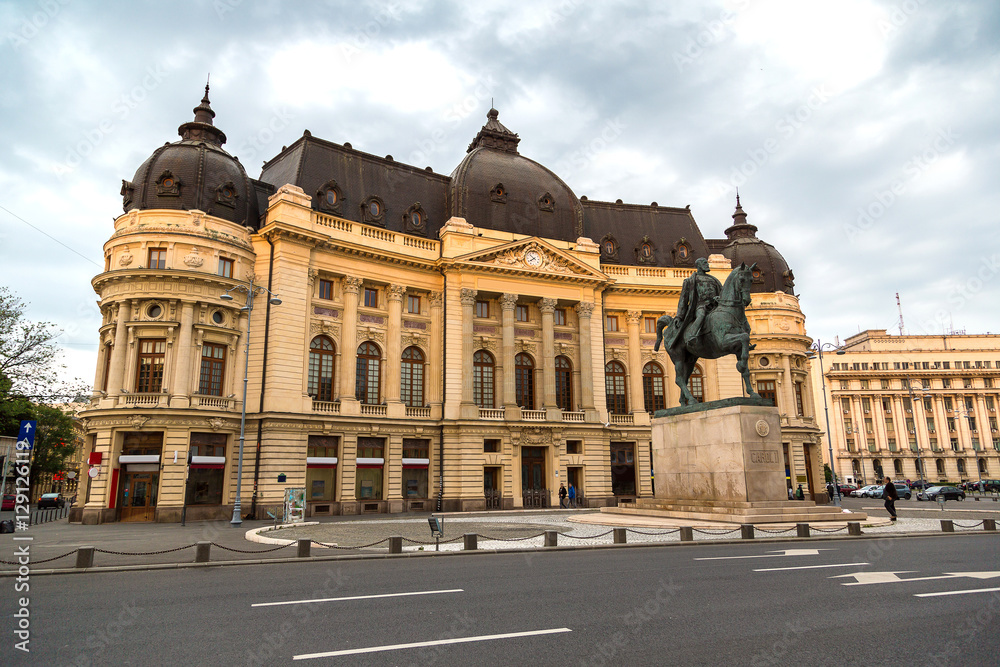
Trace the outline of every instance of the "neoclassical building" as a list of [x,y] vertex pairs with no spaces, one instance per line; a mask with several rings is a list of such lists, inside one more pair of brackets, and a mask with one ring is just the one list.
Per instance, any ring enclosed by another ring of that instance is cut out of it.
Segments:
[[[801,484],[823,502],[817,425],[806,357],[809,342],[788,266],[776,249],[758,238],[739,203],[723,238],[705,239],[688,208],[592,201],[578,196],[548,168],[520,154],[520,137],[501,124],[493,108],[451,176],[314,137],[309,131],[266,163],[256,180],[223,147],[227,137],[215,124],[207,91],[192,120],[179,126],[181,140],[158,147],[122,187],[123,210],[105,247],[105,270],[93,279],[103,317],[93,402],[81,415],[90,469],[71,517],[87,524],[123,520],[169,521],[230,516],[236,492],[240,414],[247,408],[241,506],[277,505],[287,489],[304,488],[310,514],[492,509],[553,505],[560,483],[573,484],[587,507],[609,505],[651,495],[656,476],[650,465],[651,414],[680,398],[668,356],[653,351],[656,318],[674,311],[683,280],[694,271],[694,258],[708,257],[714,274],[724,281],[733,263],[756,263],[753,303],[747,312],[757,346],[751,362],[756,387],[781,410],[789,484]],[[701,362],[690,383],[705,401],[742,394],[741,381],[731,358]],[[241,291],[252,280],[280,299],[279,305],[260,295],[248,310]],[[242,402],[248,326],[247,400]]]
[[854,483],[872,483],[885,474],[899,480],[925,480],[935,483],[956,483],[1000,478],[1000,434],[996,409],[1000,401],[1000,335],[890,335],[884,330],[867,330],[845,340],[838,353],[824,355],[825,374],[813,373],[814,391],[820,402],[823,382],[829,395],[830,427],[838,478]]

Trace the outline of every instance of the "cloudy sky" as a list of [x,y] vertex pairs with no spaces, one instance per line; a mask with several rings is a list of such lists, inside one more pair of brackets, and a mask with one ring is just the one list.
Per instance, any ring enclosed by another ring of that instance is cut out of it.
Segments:
[[293,3],[223,0],[167,3],[22,0],[0,2],[0,281],[30,303],[28,317],[60,324],[69,374],[93,381],[99,317],[90,279],[103,269],[102,247],[121,208],[120,185],[158,145],[177,140],[176,127],[191,118],[210,71],[216,122],[230,138],[226,147],[257,177],[262,163],[308,129],[316,136],[448,174],[458,164],[494,99],[502,122],[522,137],[520,152],[552,168],[580,195],[595,199],[691,207],[705,236],[719,238],[732,219],[736,186],[759,237],[776,245],[794,270],[809,333],[828,342],[870,327],[900,330],[895,293],[900,294],[907,333],[1000,332],[1000,112],[1000,5],[992,0],[830,0],[747,0],[652,2],[331,2]]

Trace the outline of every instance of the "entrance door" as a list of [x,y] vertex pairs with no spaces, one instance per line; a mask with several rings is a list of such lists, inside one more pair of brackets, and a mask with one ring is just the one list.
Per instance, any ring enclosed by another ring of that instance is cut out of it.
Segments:
[[521,447],[522,469],[522,494],[525,507],[548,507],[548,493],[545,487],[545,447]]
[[812,447],[808,444],[804,444],[803,447],[805,462],[807,479],[807,483],[809,488],[809,497],[815,502],[816,487],[814,483],[811,451]]
[[635,460],[634,455],[635,450],[633,442],[612,442],[610,446],[612,491],[615,496],[636,496]]
[[502,498],[500,484],[500,468],[495,466],[489,466],[484,468],[484,493],[486,501],[486,509],[502,509]]
[[124,484],[122,490],[121,521],[154,521],[158,484],[158,473],[150,472],[126,472],[124,476]]

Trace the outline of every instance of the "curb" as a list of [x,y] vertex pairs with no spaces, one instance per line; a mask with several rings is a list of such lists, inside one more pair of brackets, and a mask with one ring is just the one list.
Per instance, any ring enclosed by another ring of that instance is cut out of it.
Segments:
[[[763,538],[751,540],[735,539],[682,542],[655,542],[624,544],[610,544],[503,549],[486,549],[437,552],[433,551],[411,551],[398,554],[380,553],[359,553],[339,555],[314,556],[307,558],[281,558],[222,561],[129,565],[86,568],[74,568],[31,570],[31,576],[52,575],[66,575],[138,571],[276,564],[283,563],[312,563],[332,561],[411,558],[473,556],[532,553],[537,554],[559,552],[610,549],[659,548],[679,548],[699,546],[712,546],[817,542],[826,542],[844,540],[899,539],[950,536],[999,536],[1000,532],[970,530],[965,532],[924,531],[915,533],[865,534],[858,536],[821,536],[804,538],[792,537]],[[0,572],[0,579],[19,576],[17,571]]]

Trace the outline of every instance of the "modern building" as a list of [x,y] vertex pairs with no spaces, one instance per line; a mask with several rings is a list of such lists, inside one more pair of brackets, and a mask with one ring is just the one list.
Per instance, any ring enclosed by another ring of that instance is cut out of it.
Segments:
[[[886,475],[895,479],[926,480],[936,483],[955,483],[1000,477],[1000,434],[996,409],[1000,400],[1000,335],[890,335],[884,330],[867,330],[845,340],[838,352],[824,355],[825,373],[822,378],[829,396],[830,429],[838,478],[857,483],[872,483]],[[822,402],[821,375],[813,373],[814,394]]]
[[[653,351],[656,318],[675,309],[682,281],[693,273],[696,257],[708,257],[714,273],[724,282],[733,263],[757,263],[749,317],[758,344],[751,363],[757,387],[781,409],[789,480],[825,496],[820,479],[819,437],[805,360],[809,341],[788,266],[775,248],[758,239],[739,203],[723,239],[705,239],[689,208],[593,201],[577,196],[554,172],[519,153],[520,137],[501,124],[494,108],[450,177],[305,134],[266,163],[256,180],[223,147],[226,135],[214,125],[207,89],[193,121],[180,125],[181,140],[160,146],[122,186],[123,209],[105,246],[105,270],[93,279],[103,317],[92,405],[81,414],[90,471],[71,519],[91,523],[114,521],[228,517],[237,491],[239,416],[248,411],[242,485],[242,508],[279,503],[286,489],[304,488],[310,514],[508,508],[552,505],[560,483],[574,484],[585,506],[604,506],[653,494],[654,474],[650,464],[651,414],[679,400],[667,353]],[[703,400],[742,395],[733,357],[700,363],[690,383]],[[239,289],[251,279],[281,299],[280,306],[259,295],[249,311]],[[246,406],[242,387],[249,326]]]

